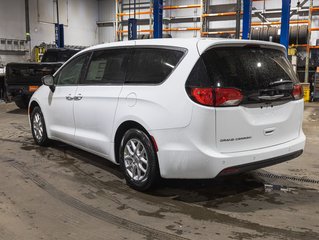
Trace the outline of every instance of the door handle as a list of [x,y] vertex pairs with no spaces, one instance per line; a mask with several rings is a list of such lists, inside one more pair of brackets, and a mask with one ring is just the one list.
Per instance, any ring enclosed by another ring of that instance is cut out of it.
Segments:
[[82,99],[83,98],[81,94],[80,94],[76,96],[75,95],[74,100],[78,101]]
[[66,96],[66,100],[69,100],[70,101],[74,99],[74,98],[70,96],[72,95],[67,95],[69,96]]

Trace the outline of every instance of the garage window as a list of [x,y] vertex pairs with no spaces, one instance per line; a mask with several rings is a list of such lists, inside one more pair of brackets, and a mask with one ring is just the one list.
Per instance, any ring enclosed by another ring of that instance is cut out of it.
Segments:
[[129,63],[127,75],[125,83],[130,84],[158,84],[163,82],[173,71],[183,56],[184,52],[180,50],[176,50],[156,48],[144,48],[142,49],[135,49],[132,57]]

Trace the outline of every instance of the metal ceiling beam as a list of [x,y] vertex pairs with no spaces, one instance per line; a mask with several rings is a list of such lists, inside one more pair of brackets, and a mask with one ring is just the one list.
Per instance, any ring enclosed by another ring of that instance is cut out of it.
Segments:
[[256,12],[255,15],[263,22],[269,22],[267,18],[260,12]]
[[309,0],[305,0],[299,4],[298,8],[291,11],[290,16],[291,17],[297,14],[300,7],[301,9],[308,1]]

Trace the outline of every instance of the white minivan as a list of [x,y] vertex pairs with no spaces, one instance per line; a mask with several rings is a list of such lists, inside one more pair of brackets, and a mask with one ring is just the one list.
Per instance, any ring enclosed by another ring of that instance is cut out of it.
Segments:
[[257,41],[217,39],[154,39],[111,43],[95,46],[81,51],[64,64],[53,76],[47,76],[43,78],[44,85],[37,90],[30,101],[29,114],[33,137],[38,145],[47,145],[50,140],[58,140],[103,157],[121,166],[128,184],[137,190],[144,191],[150,188],[160,178],[206,179],[240,173],[290,160],[299,156],[303,151],[305,144],[305,136],[302,130],[303,108],[302,88],[287,58],[285,48],[279,44]]

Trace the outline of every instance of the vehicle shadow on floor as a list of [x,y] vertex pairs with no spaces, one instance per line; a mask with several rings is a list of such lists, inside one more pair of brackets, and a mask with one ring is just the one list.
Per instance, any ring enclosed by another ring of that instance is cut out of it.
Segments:
[[[225,196],[236,194],[255,189],[263,189],[264,185],[261,181],[253,177],[253,175],[248,173],[239,175],[213,179],[196,180],[176,179],[160,179],[154,190],[147,192],[147,194],[164,197],[170,197],[179,195],[176,200],[184,201],[189,203],[194,202],[201,201],[204,199],[213,199]],[[52,141],[50,147],[60,151],[67,152],[68,155],[82,162],[90,164],[107,172],[111,173],[121,180],[124,178],[123,174],[119,166],[103,158],[79,149],[57,141]]]
[[[51,145],[49,152],[44,148],[40,151],[45,151],[44,156],[52,155],[52,149],[67,153],[72,159],[68,157],[57,158],[56,162],[64,166],[74,164],[74,160],[95,166],[103,175],[103,171],[111,174],[118,179],[116,186],[109,189],[136,198],[150,200],[155,202],[167,199],[177,204],[179,203],[194,204],[202,207],[215,209],[232,212],[252,212],[264,209],[276,209],[282,205],[289,208],[294,209],[295,205],[310,203],[315,196],[316,200],[319,196],[313,192],[305,192],[301,195],[281,192],[281,191],[265,192],[265,182],[254,174],[253,172],[235,176],[204,180],[198,180],[162,179],[156,188],[145,193],[141,193],[129,188],[125,185],[120,167],[110,162],[105,159],[63,143],[54,141]],[[107,188],[111,186],[106,182],[97,178],[94,180],[98,181]],[[31,145],[35,150],[39,146]],[[80,171],[86,171],[84,166]],[[92,174],[90,177],[95,178]]]
[[[148,192],[152,194],[157,194],[161,195],[160,189],[167,188],[174,190],[178,189],[183,190],[193,190],[205,188],[210,188],[214,186],[214,188],[220,188],[214,190],[225,190],[235,193],[230,189],[235,188],[236,192],[240,192],[244,190],[249,189],[248,190],[256,188],[263,187],[264,185],[250,174],[244,174],[220,178],[212,179],[160,179],[159,183],[157,184],[155,189],[158,189],[154,192]],[[112,171],[118,177],[122,179],[124,178],[123,174],[119,166],[103,158],[69,145],[58,141],[52,141],[51,146],[53,148],[61,150],[67,150],[67,153],[71,156],[86,163],[89,163],[93,165],[106,171]],[[170,195],[169,191],[165,191],[164,195]]]
[[[263,182],[253,176],[253,174],[248,173],[240,175],[222,178],[199,180],[169,179],[161,179],[154,189],[146,193],[138,194],[133,190],[131,190],[134,195],[143,197],[144,194],[158,198],[169,198],[178,201],[187,203],[204,204],[208,206],[208,203],[218,203],[226,198],[238,196],[238,201],[246,195],[260,194],[264,194],[264,186]],[[112,174],[122,181],[124,177],[120,167],[110,162],[105,159],[63,143],[57,142],[53,142],[52,147],[62,151],[67,151],[68,155],[69,155],[76,159],[92,165],[102,170]],[[125,189],[125,186],[121,186],[120,189]]]
[[165,179],[161,181],[158,188],[150,194],[152,194],[159,196],[175,196],[174,199],[180,201],[191,203],[199,203],[226,198],[226,197],[233,196],[250,192],[254,191],[257,192],[264,192],[264,186],[263,182],[256,178],[250,173],[232,176],[220,178],[199,180]]
[[119,166],[109,161],[104,158],[98,156],[82,150],[67,144],[57,141],[53,141],[50,143],[50,147],[55,149],[58,150],[65,152],[73,158],[74,158],[85,163],[90,164],[100,169],[108,172],[112,174],[118,178],[123,179],[124,177],[121,171],[120,170]]
[[262,170],[257,171],[235,176],[231,176],[226,178],[218,178],[210,180],[165,180],[161,183],[160,187],[150,192],[151,195],[161,197],[169,197],[174,200],[188,204],[192,204],[203,207],[207,209],[213,209],[227,212],[250,213],[262,210],[279,209],[288,209],[293,212],[297,212],[301,206],[312,204],[319,199],[319,194],[317,190],[313,189],[307,189],[303,186],[293,181],[285,181],[290,186],[296,186],[291,191],[284,185],[273,185],[265,179],[258,177],[256,173]]
[[7,112],[8,114],[12,114],[27,115],[28,114],[28,110],[26,109],[20,109],[18,108]]

